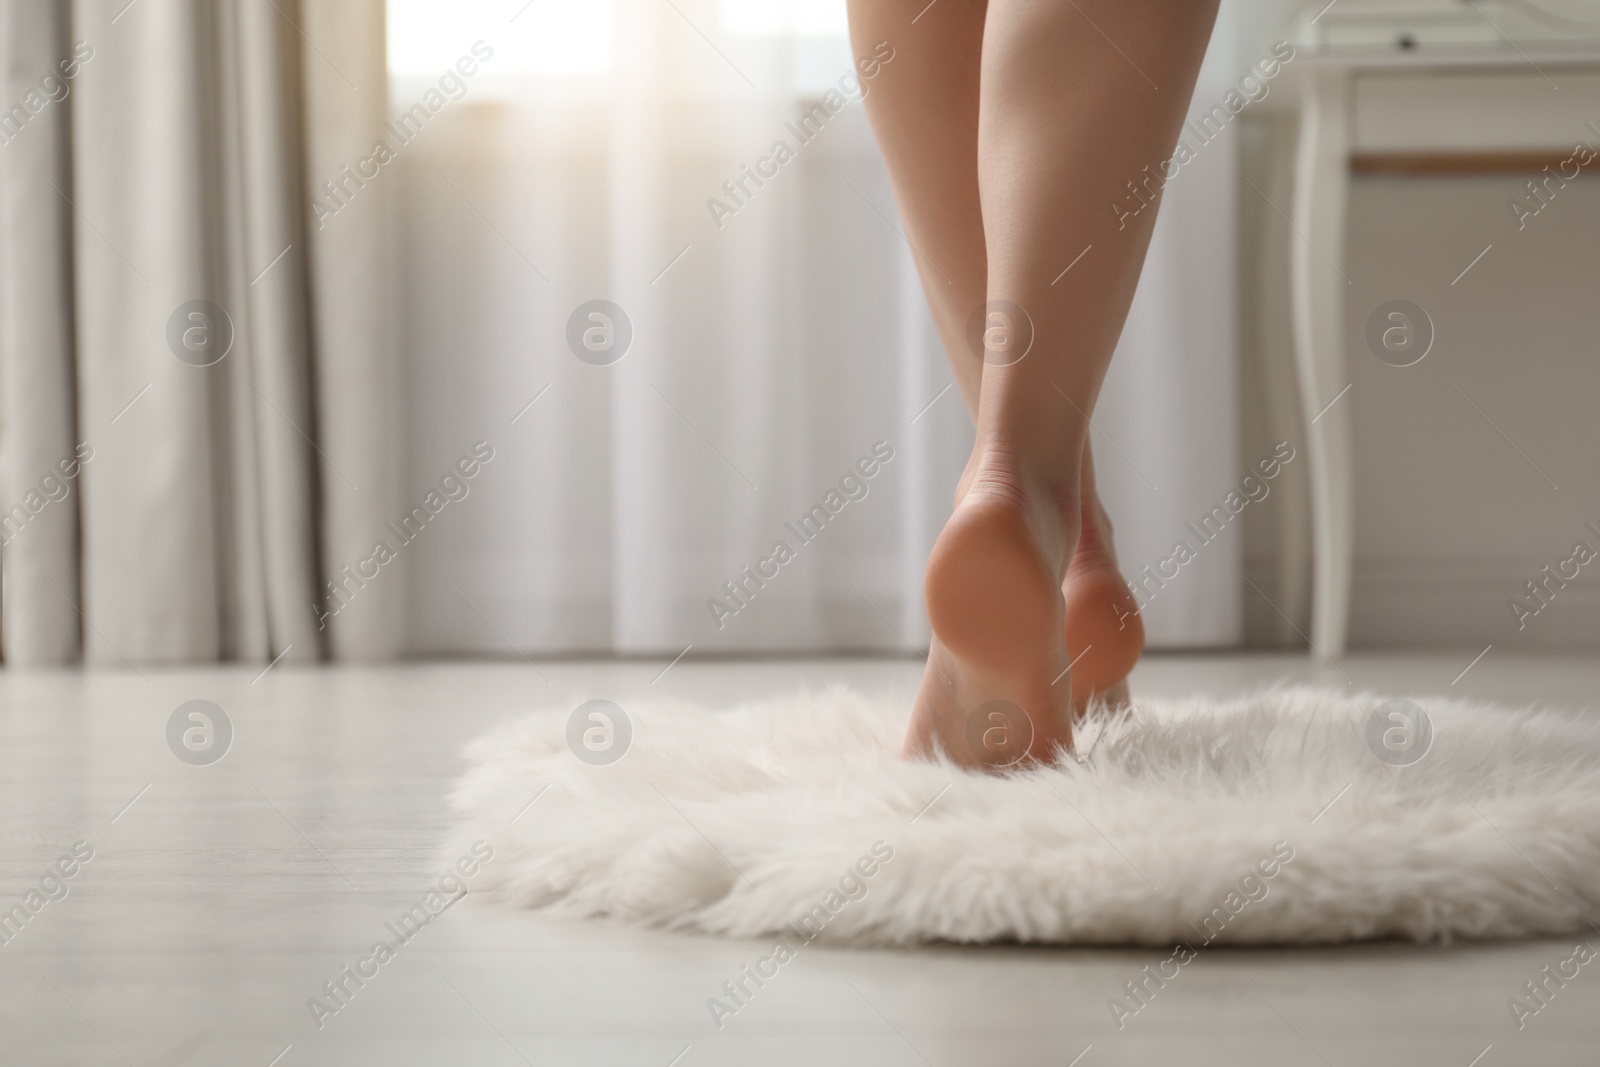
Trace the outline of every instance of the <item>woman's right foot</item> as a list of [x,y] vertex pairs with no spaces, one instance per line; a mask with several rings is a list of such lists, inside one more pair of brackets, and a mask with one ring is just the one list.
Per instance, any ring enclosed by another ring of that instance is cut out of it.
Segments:
[[1129,702],[1127,679],[1143,652],[1144,638],[1141,609],[1117,565],[1109,521],[1093,489],[1093,471],[1085,464],[1083,518],[1077,547],[1063,584],[1066,647],[1071,659],[1071,701],[1075,712],[1081,714],[1095,698],[1118,707]]

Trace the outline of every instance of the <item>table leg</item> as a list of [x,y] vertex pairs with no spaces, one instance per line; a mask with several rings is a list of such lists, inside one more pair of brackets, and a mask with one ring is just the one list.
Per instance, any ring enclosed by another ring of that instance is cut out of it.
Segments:
[[1329,657],[1342,655],[1346,647],[1353,554],[1353,476],[1351,398],[1341,393],[1349,383],[1343,350],[1344,299],[1349,283],[1342,270],[1348,186],[1348,73],[1337,69],[1317,69],[1309,73],[1300,118],[1291,216],[1296,233],[1290,256],[1291,316],[1301,404],[1305,422],[1313,527],[1313,590],[1310,640],[1316,652]]

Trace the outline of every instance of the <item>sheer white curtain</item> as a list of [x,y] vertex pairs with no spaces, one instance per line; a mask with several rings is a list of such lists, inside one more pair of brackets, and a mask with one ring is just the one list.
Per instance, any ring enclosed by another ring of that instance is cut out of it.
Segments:
[[[391,99],[397,115],[422,102],[427,115],[378,180],[396,182],[401,354],[410,380],[409,497],[428,517],[404,547],[411,649],[417,653],[606,652],[901,650],[927,642],[920,575],[972,437],[932,327],[855,86],[894,75],[893,55],[916,46],[915,26],[887,41],[877,57],[852,57],[845,42],[842,3],[612,0],[569,11],[545,0],[439,4],[390,0]],[[1175,183],[1105,408],[1099,462],[1125,556],[1153,561],[1233,475],[1232,164],[1221,149]],[[1150,606],[1151,633],[1165,643],[1227,643],[1238,636],[1237,560],[1219,549]],[[608,300],[625,312],[632,342],[619,360],[568,345],[569,318],[588,301]]]
[[170,0],[120,3],[0,3],[0,504],[4,597],[0,656],[8,667],[86,662],[111,667],[233,659],[261,662],[393,657],[399,650],[397,585],[367,591],[361,613],[318,619],[335,564],[368,550],[398,488],[398,379],[388,355],[383,194],[375,191],[326,231],[306,226],[308,193],[371,142],[385,119],[382,0],[319,4]]

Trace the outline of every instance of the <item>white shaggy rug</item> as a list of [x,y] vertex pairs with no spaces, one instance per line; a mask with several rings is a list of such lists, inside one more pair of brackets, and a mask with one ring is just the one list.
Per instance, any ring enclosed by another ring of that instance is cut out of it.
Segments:
[[[994,774],[897,759],[909,703],[840,688],[715,712],[678,701],[628,705],[624,715],[598,719],[566,709],[529,716],[473,743],[466,754],[476,763],[452,797],[462,820],[451,855],[481,837],[496,851],[471,885],[507,902],[563,916],[593,917],[739,936],[789,935],[838,943],[909,944],[936,940],[1171,945],[1329,942],[1389,936],[1422,940],[1566,934],[1600,928],[1600,720],[1552,711],[1507,709],[1420,697],[1426,722],[1390,718],[1383,698],[1304,689],[1274,690],[1226,702],[1203,699],[1143,702],[1122,715],[1099,714],[1077,735],[1076,752],[1047,767]],[[1395,740],[1417,746],[1401,757],[1386,749]]]

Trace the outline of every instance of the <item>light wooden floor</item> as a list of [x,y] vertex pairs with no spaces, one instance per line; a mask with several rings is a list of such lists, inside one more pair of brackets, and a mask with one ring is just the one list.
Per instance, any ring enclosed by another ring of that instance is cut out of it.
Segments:
[[[1600,961],[1582,970],[1519,1032],[1506,1003],[1531,978],[1572,953],[1567,941],[1427,947],[1377,944],[1317,950],[1206,950],[1119,1032],[1106,1001],[1161,952],[1002,947],[863,952],[809,947],[719,1032],[704,1002],[768,946],[588,925],[563,925],[466,901],[434,920],[318,1030],[306,1001],[375,942],[442,872],[436,846],[449,821],[443,798],[462,766],[456,752],[472,736],[530,707],[665,694],[725,703],[840,678],[871,687],[913,685],[920,665],[907,660],[679,663],[652,685],[665,662],[539,664],[476,664],[364,670],[195,670],[89,674],[0,674],[0,913],[12,908],[77,841],[91,842],[95,856],[0,949],[0,1064],[86,1067],[557,1064],[699,1067],[712,1064],[922,1065],[1304,1064],[1481,1066],[1600,1063]],[[1354,687],[1584,706],[1600,695],[1600,664],[1592,659],[1511,660],[1492,652],[1451,686],[1472,655],[1354,660],[1339,665]],[[1136,678],[1144,693],[1230,692],[1286,677],[1344,686],[1346,677],[1298,658],[1182,657],[1149,660]],[[224,707],[237,731],[227,758],[204,768],[181,763],[166,746],[165,727],[174,707],[200,697]]]

